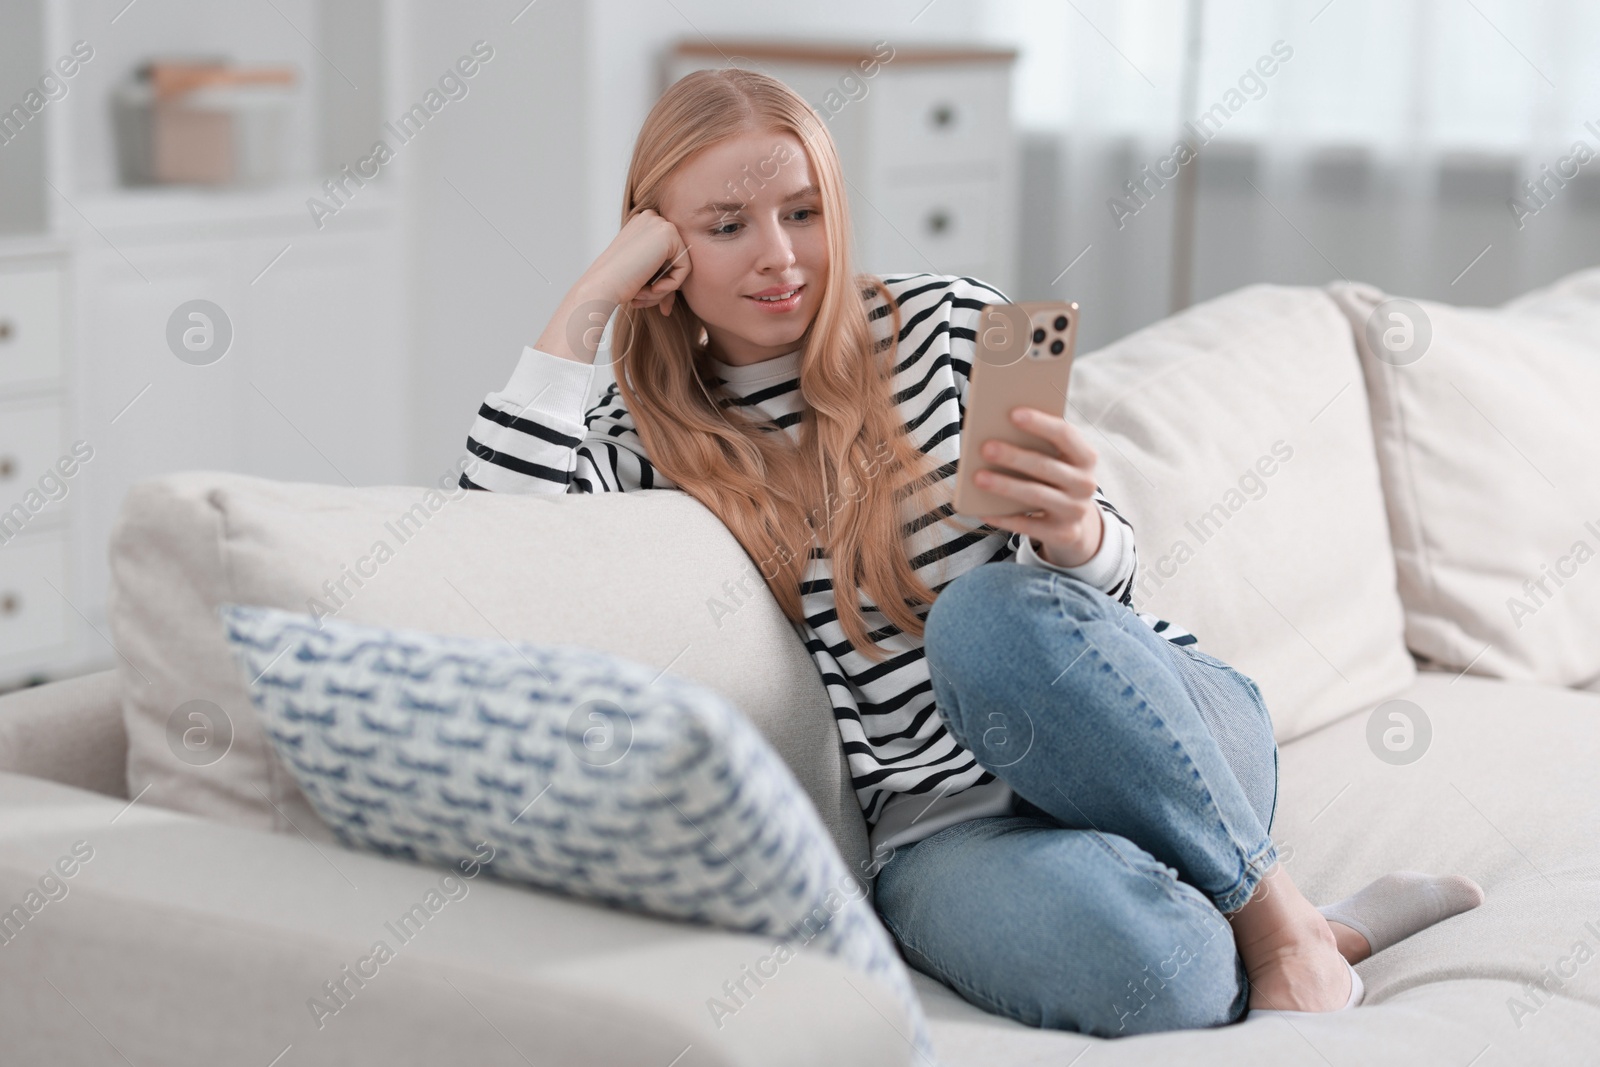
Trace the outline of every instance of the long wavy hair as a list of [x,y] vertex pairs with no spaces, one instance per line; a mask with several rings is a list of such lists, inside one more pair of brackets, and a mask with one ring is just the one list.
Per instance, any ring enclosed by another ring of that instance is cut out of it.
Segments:
[[[841,168],[832,136],[808,103],[780,80],[747,69],[728,68],[693,72],[670,86],[649,113],[639,133],[627,176],[621,222],[648,208],[659,212],[666,185],[681,163],[715,143],[751,131],[793,134],[803,145],[820,194],[830,271],[814,317],[802,338],[798,378],[803,407],[797,443],[757,411],[732,405],[724,388],[711,389],[707,336],[703,323],[679,296],[672,316],[623,304],[612,334],[617,385],[652,465],[713,512],[752,557],[775,600],[792,623],[803,622],[801,594],[814,545],[827,552],[838,620],[851,645],[875,663],[889,655],[875,643],[886,634],[868,632],[862,608],[875,609],[903,632],[920,639],[925,629],[921,605],[931,605],[937,594],[913,572],[904,538],[932,508],[938,467],[908,436],[890,390],[902,316],[881,279],[854,271],[849,210]],[[875,344],[863,297],[874,287],[892,310],[892,332],[881,348]],[[946,504],[941,522],[953,519]]]

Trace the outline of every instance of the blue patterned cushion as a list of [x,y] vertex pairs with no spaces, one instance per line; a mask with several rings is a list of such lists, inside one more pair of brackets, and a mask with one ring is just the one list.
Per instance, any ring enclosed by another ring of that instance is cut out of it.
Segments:
[[[925,1020],[904,966],[866,896],[865,880],[852,877],[805,792],[758,731],[721,696],[708,688],[600,650],[395,630],[255,606],[223,604],[218,611],[264,729],[316,810],[345,845],[444,866],[482,857],[480,843],[493,846],[488,873],[625,909],[785,939],[826,952],[884,983],[903,1001],[915,1030],[907,1039],[933,1059]],[[739,1005],[713,999],[706,1006],[718,1024]]]

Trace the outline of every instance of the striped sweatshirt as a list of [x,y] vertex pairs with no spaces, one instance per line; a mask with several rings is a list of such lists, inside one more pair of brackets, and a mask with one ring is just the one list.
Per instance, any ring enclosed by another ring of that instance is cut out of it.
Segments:
[[[796,625],[829,695],[855,791],[870,831],[871,846],[908,844],[964,819],[1010,812],[1012,792],[951,736],[937,710],[921,639],[902,632],[858,591],[864,622],[887,658],[875,664],[851,646],[838,622],[826,550],[813,546],[802,588],[804,623]],[[1004,561],[1055,570],[1088,582],[1131,610],[1137,560],[1132,527],[1096,486],[1094,497],[1102,512],[1104,535],[1095,556],[1078,567],[1060,567],[1041,559],[1030,539],[963,515],[946,524],[960,449],[960,433],[980,311],[985,304],[1011,302],[1001,291],[970,277],[913,273],[881,276],[900,311],[901,329],[894,337],[891,309],[874,286],[861,286],[878,353],[894,345],[892,395],[912,441],[938,464],[934,511],[905,517],[906,551],[918,576],[936,592],[974,566]],[[586,410],[595,367],[526,346],[504,390],[487,394],[470,429],[467,448],[485,462],[459,481],[464,488],[513,493],[599,492],[678,488],[651,463],[614,383]],[[796,439],[804,408],[798,380],[801,349],[759,363],[739,367],[711,359],[707,389],[724,406],[755,407]],[[1140,621],[1174,644],[1195,644],[1194,634],[1151,614],[1135,612]]]

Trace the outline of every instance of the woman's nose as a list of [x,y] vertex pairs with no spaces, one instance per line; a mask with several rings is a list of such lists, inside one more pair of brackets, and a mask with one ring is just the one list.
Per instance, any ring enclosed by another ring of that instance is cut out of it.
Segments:
[[791,240],[779,222],[775,221],[762,227],[761,245],[757,267],[764,269],[770,267],[777,269],[785,268],[795,261]]

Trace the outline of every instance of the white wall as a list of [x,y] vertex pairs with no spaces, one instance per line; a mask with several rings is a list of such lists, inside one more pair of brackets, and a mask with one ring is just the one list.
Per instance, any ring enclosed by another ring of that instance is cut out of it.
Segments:
[[472,80],[469,95],[454,103],[417,137],[407,189],[412,255],[413,435],[408,463],[415,484],[431,483],[463,452],[468,429],[484,394],[505,384],[522,346],[535,340],[568,287],[591,259],[584,226],[590,200],[588,99],[593,73],[585,55],[590,15],[587,4],[539,0],[513,24],[521,4],[475,0],[448,5],[415,5],[409,77],[420,94],[479,39],[494,47],[494,56]]

